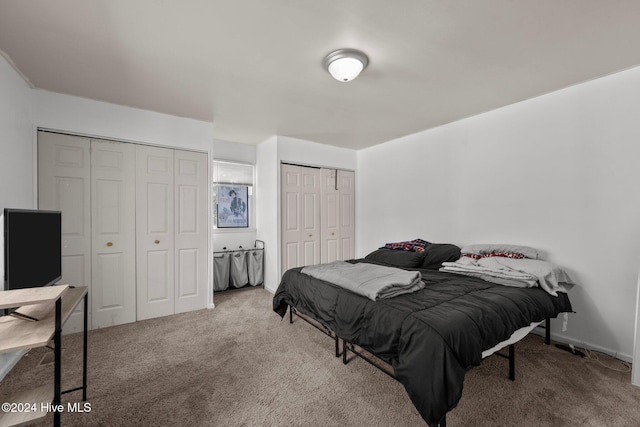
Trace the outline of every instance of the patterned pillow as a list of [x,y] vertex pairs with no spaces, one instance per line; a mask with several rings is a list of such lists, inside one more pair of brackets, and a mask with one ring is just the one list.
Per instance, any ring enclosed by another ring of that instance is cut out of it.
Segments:
[[539,255],[539,250],[527,246],[504,244],[475,244],[465,246],[461,249],[462,255],[476,259],[494,256],[518,259],[528,258],[531,259],[538,259]]
[[400,250],[418,252],[423,252],[430,243],[424,240],[420,239],[413,239],[415,240],[400,242],[390,243],[386,243],[384,247],[385,249]]

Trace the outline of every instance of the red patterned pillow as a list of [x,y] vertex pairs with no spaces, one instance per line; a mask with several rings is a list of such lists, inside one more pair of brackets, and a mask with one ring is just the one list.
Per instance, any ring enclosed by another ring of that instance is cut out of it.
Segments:
[[493,256],[504,257],[518,259],[526,258],[533,259],[538,259],[539,254],[538,250],[527,246],[504,244],[475,244],[464,246],[461,251],[464,256],[470,257],[476,259]]
[[516,259],[521,259],[528,258],[524,254],[512,252],[491,252],[493,253],[479,254],[467,253],[463,253],[462,256],[470,257],[477,260],[482,258],[495,257],[500,257]]
[[409,251],[418,252],[424,252],[425,248],[431,243],[421,239],[413,239],[415,240],[401,242],[387,243],[384,246],[384,248],[388,249]]

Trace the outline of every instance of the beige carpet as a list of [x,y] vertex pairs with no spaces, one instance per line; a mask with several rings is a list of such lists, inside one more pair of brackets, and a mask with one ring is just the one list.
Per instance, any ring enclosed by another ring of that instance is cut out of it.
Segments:
[[[271,294],[261,288],[215,296],[216,308],[91,331],[89,335],[89,379],[88,400],[91,404],[91,413],[63,414],[62,425],[114,426],[425,426],[399,383],[360,359],[355,359],[345,366],[334,355],[334,341],[299,319],[289,325],[287,317],[283,322],[271,309]],[[640,426],[640,388],[630,385],[630,372],[616,372],[591,359],[583,359],[544,344],[539,336],[530,336],[516,346],[516,383],[507,380],[507,360],[493,355],[467,374],[463,396],[457,408],[448,414],[448,426]],[[13,389],[37,386],[52,380],[52,364],[40,364],[47,350],[39,349],[28,353],[0,384],[0,401]],[[63,386],[68,387],[79,385],[81,380],[81,333],[63,337]],[[601,362],[615,369],[625,369],[621,362],[601,356]],[[80,400],[80,391],[62,396],[64,402]],[[39,426],[50,426],[53,420],[50,414]]]

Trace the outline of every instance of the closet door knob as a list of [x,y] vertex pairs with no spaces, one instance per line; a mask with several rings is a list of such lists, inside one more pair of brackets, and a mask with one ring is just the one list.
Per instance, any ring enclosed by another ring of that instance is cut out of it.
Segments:
[[113,246],[113,243],[111,242],[108,242],[107,241],[106,246],[110,247]]
[[155,240],[154,242],[155,244],[159,244],[161,242],[159,240]]
[[310,234],[309,233],[309,237],[312,237],[314,235]]
[[332,232],[331,235],[334,236],[335,234],[336,233]]

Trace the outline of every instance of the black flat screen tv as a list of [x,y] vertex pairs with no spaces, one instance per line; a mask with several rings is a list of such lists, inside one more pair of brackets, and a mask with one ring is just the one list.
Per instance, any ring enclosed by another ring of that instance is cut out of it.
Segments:
[[4,229],[4,290],[20,289],[52,285],[60,280],[62,275],[61,266],[62,245],[61,212],[57,211],[34,210],[5,208],[3,221]]

